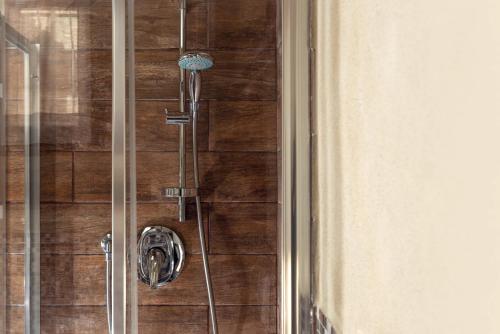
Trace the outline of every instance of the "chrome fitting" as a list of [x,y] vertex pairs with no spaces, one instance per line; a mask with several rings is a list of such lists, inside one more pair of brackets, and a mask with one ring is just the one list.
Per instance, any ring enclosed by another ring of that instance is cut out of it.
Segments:
[[184,197],[182,198],[191,197],[196,197],[198,194],[198,190],[195,188],[165,188],[163,191],[163,195],[168,198],[173,198]]
[[189,124],[191,121],[191,115],[188,113],[170,112],[166,109],[165,108],[166,116],[166,124],[170,125],[174,125]]

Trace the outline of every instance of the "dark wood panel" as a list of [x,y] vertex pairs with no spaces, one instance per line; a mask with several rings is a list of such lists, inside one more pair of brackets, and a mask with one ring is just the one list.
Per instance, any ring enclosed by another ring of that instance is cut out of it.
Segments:
[[263,49],[254,49],[250,50],[230,50],[210,51],[215,61],[214,67],[203,74],[203,83],[202,98],[224,100],[276,100],[277,96],[276,73],[276,55],[275,50]]
[[179,55],[178,50],[137,50],[136,55],[136,95],[137,99],[170,99],[179,97],[179,69],[177,62]]
[[[179,137],[178,132],[179,127],[176,125],[166,125],[165,109],[167,108],[169,112],[179,112],[179,101],[150,101],[138,100],[136,106],[137,151],[178,151],[179,147]],[[208,103],[203,100],[200,104],[200,111],[198,123],[198,151],[208,151]],[[186,146],[189,151],[191,149],[192,137],[191,126],[186,126]],[[186,104],[186,111],[189,110]]]
[[24,334],[24,307],[20,306],[7,306],[6,311],[6,334]]
[[24,99],[25,86],[24,83],[24,77],[25,73],[24,68],[24,53],[19,49],[6,49],[6,65],[7,95],[7,99],[13,99],[20,100]]
[[[76,32],[77,38],[76,46],[78,49],[103,48],[111,49],[112,45],[112,2],[108,0],[99,0],[95,1],[75,1],[72,7],[78,7],[76,13],[77,26],[78,28]],[[83,3],[80,5],[77,3]]]
[[216,304],[222,305],[276,305],[276,290],[277,286],[276,265],[276,257],[272,255],[210,255],[210,264]]
[[25,132],[24,105],[24,100],[7,100],[6,127],[6,131],[7,151],[24,151],[24,144],[25,140],[24,136]]
[[49,99],[50,100],[42,100],[41,105],[42,110],[41,119],[41,142],[44,149],[71,150],[111,150],[111,118],[112,114],[111,105],[111,101],[76,99],[70,99],[65,101]]
[[7,155],[7,200],[13,202],[13,201],[20,202],[24,201],[24,192],[25,194],[24,179],[25,161],[23,152],[8,152]]
[[269,101],[210,101],[210,151],[267,151],[276,152],[277,148],[277,107],[275,102]]
[[[81,90],[77,84],[86,85],[80,80],[85,78],[80,76],[80,69],[76,74],[74,69],[76,65],[79,68],[88,62],[83,54],[81,57],[71,50],[57,48],[41,48],[40,53],[40,95],[42,99],[52,99],[56,98],[63,99],[73,98]],[[90,66],[86,66],[86,71],[90,70]]]
[[[105,305],[105,268],[104,257],[96,255],[41,255],[41,305]],[[211,255],[210,261],[216,304],[221,305],[276,305],[276,256],[262,255]],[[157,290],[152,290],[144,284],[139,284],[139,305],[206,305],[207,301],[201,255],[188,255],[183,272],[175,282]],[[10,255],[8,259],[7,300],[9,305],[23,305],[23,255]]]
[[74,161],[74,173],[75,201],[82,201],[94,202],[98,201],[111,201],[111,165],[112,157],[110,152],[75,152]]
[[276,254],[277,248],[277,205],[270,203],[216,203],[211,206],[210,215],[210,250],[211,254]]
[[[208,334],[207,329],[207,307],[203,306],[141,306],[139,309],[139,332],[142,334],[154,334],[163,332],[168,328],[168,333],[177,334]],[[41,334],[107,334],[107,329],[106,308],[103,306],[42,306],[41,311]],[[9,307],[7,315],[7,334],[24,334],[24,309],[21,307]]]
[[208,312],[207,307],[201,306],[143,306],[139,308],[139,332],[142,334],[156,334],[160,333],[185,334],[208,334]]
[[244,0],[232,1],[210,0],[209,3],[210,45],[211,48],[272,48],[276,47],[276,7],[277,1],[273,0]]
[[7,21],[15,30],[19,32],[34,44],[39,44],[44,47],[63,48],[68,49],[78,47],[78,42],[77,38],[79,27],[77,20],[78,12],[74,9],[67,8],[73,3],[81,5],[94,0],[81,0],[77,1],[71,0],[44,0],[42,1],[9,1],[6,7]]
[[[40,198],[42,202],[61,201],[72,201],[72,152],[41,152],[40,161]],[[7,159],[7,197],[8,201],[20,202],[24,200],[24,152],[9,152]]]
[[200,173],[202,193],[204,199],[214,202],[226,202],[230,201],[245,202],[275,202],[277,198],[277,180],[276,157],[276,153],[240,153],[233,152],[229,153],[200,153]]
[[6,286],[6,300],[8,305],[24,305],[24,255],[7,255]]
[[73,171],[73,157],[71,152],[41,152],[40,161],[40,196],[41,202],[54,202],[52,201],[65,202],[72,200],[73,185],[72,183]]
[[[100,241],[105,234],[111,230],[111,204],[86,204],[80,203],[78,204],[41,204],[40,239],[41,243],[40,250],[42,254],[89,254],[102,255]],[[183,241],[187,254],[200,253],[200,249],[195,208],[192,204],[187,206],[187,221],[181,224],[177,220],[177,205],[173,203],[151,204],[140,203],[138,207],[137,216],[138,228],[141,229],[147,226],[154,226],[159,225],[168,227],[177,232]],[[24,253],[24,206],[20,204],[9,204],[7,208],[7,249],[9,253]],[[208,206],[203,206],[206,230],[208,236]]]
[[[155,0],[145,0],[136,4],[135,13],[135,21],[136,47],[140,49],[145,48],[155,49],[156,48],[178,48],[179,42],[179,19],[178,2]],[[188,2],[186,34],[186,43],[188,48],[207,48],[207,0],[195,0]]]
[[[174,1],[148,0],[143,0],[136,3],[135,8],[135,41],[137,49],[178,48],[179,40],[179,18],[178,3]],[[86,5],[78,5],[81,1],[77,1],[75,5],[79,7],[77,14],[78,27],[77,31],[78,39],[76,45],[79,49],[86,48],[111,48],[112,36],[111,15],[111,1],[105,0],[93,1]],[[191,48],[207,48],[207,7],[206,0],[195,0],[188,3],[187,22],[187,46]]]
[[[200,152],[200,168],[201,190],[204,201],[240,201],[263,202],[275,202],[277,198],[277,184],[276,153],[214,153]],[[75,200],[80,201],[109,201],[111,196],[111,157],[109,153],[85,152],[76,152],[75,157]],[[137,179],[138,199],[142,201],[163,200],[160,193],[163,188],[177,185],[178,179],[178,155],[173,152],[138,152],[137,159]],[[192,180],[190,157],[188,155],[188,177]]]
[[[112,57],[111,50],[81,50],[76,53],[76,59],[74,60],[77,70],[77,77],[74,84],[74,88],[77,88],[78,99],[112,99]],[[75,94],[74,90],[73,88],[72,93]]]
[[77,51],[57,48],[42,48],[40,54],[40,71],[41,95],[42,99],[71,99],[75,98],[94,99],[111,99],[112,85],[112,59],[111,50],[81,50]]
[[6,229],[7,251],[9,253],[20,253],[24,251],[24,225],[25,219],[24,204],[20,204],[8,203],[6,206],[6,210],[7,222]]
[[275,306],[219,306],[217,310],[219,333],[224,334],[232,334],[236,333],[241,334],[277,334],[277,310]]

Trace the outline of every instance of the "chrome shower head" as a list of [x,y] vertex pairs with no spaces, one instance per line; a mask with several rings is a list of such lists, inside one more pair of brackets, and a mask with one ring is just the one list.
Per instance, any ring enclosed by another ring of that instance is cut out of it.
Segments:
[[209,54],[201,52],[195,52],[191,53],[186,53],[179,58],[178,64],[182,69],[192,71],[201,71],[210,69],[214,65],[213,58]]

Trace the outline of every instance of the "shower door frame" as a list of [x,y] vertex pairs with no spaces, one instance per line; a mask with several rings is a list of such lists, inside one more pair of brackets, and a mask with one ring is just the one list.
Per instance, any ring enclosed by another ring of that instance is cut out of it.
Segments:
[[312,334],[312,292],[311,235],[311,134],[310,118],[312,82],[311,78],[312,54],[310,30],[312,0],[281,0],[281,72],[282,76],[281,87],[281,108],[282,112],[281,123],[281,186],[280,215],[281,219],[280,252],[281,291],[280,296],[280,334]]
[[[0,138],[1,152],[1,169],[0,194],[1,206],[0,210],[2,227],[0,232],[2,236],[0,262],[4,276],[6,272],[6,227],[7,223],[6,206],[6,181],[7,145],[6,130],[7,116],[6,48],[7,42],[23,52],[24,70],[24,190],[24,311],[24,332],[31,334],[40,333],[40,86],[39,77],[40,73],[39,64],[40,45],[32,43],[14,29],[1,17],[1,84],[0,90],[2,100],[0,114],[0,118],[2,122]],[[6,296],[2,294],[0,304],[2,308],[0,312],[0,330],[6,331]],[[0,278],[2,290],[6,291],[6,276]]]

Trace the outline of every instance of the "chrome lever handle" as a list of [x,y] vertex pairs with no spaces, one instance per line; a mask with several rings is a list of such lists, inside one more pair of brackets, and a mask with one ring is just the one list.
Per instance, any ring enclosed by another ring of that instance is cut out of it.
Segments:
[[158,284],[160,273],[161,268],[165,260],[165,256],[161,250],[154,248],[149,251],[148,256],[148,260],[149,282],[150,289],[154,289],[158,288]]

